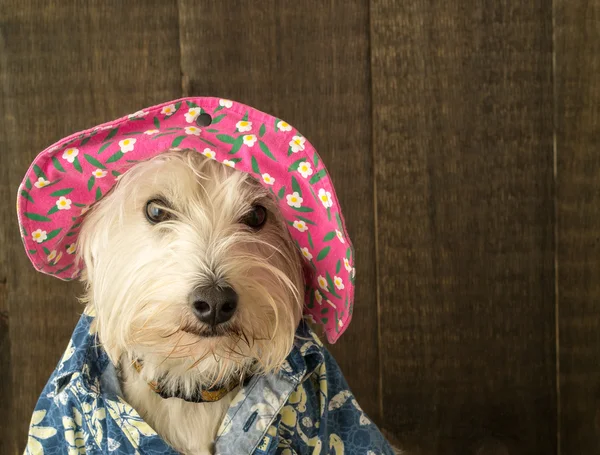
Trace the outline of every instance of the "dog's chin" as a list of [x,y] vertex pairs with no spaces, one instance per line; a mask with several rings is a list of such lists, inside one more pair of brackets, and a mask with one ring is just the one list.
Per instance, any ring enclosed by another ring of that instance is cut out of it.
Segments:
[[190,325],[181,328],[182,332],[202,338],[239,338],[243,333],[237,326],[233,325],[220,326],[212,327],[201,327],[194,325]]

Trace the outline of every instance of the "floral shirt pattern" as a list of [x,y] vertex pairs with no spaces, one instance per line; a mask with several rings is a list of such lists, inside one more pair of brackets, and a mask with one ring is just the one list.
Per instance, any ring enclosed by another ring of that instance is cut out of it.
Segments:
[[[364,455],[393,454],[392,450],[376,426],[359,407],[334,359],[305,323],[301,323],[297,332],[296,342],[281,370],[275,374],[253,377],[239,392],[232,402],[218,432],[215,444],[215,455],[268,455],[333,454]],[[84,314],[77,325],[67,349],[40,396],[31,420],[28,442],[25,454],[171,454],[177,453],[159,436],[121,396],[115,370],[91,327],[93,316]]]

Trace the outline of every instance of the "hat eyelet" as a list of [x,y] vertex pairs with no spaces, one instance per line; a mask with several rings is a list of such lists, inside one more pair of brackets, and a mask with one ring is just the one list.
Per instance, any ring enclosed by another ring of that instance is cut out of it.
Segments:
[[198,126],[200,126],[204,127],[208,126],[212,123],[212,119],[211,115],[205,112],[202,112],[197,118],[196,122]]

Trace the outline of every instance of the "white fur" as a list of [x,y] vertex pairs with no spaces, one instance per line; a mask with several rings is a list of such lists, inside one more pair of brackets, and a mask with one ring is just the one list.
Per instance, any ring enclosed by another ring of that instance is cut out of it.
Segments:
[[[301,262],[274,199],[267,190],[250,177],[191,151],[170,151],[150,161],[137,164],[121,177],[116,187],[86,214],[78,244],[78,255],[85,264],[86,303],[94,308],[100,341],[115,365],[119,366],[125,398],[159,434],[177,450],[187,454],[211,454],[216,433],[236,390],[214,403],[192,403],[176,398],[163,399],[149,388],[147,382],[162,378],[167,390],[181,389],[190,396],[198,385],[208,387],[253,374],[264,374],[278,369],[291,349],[295,330],[301,316],[304,296]],[[212,283],[230,284],[240,296],[236,314],[224,326],[231,330],[226,336],[207,338],[199,335],[205,326],[192,314],[188,296],[194,288]],[[146,219],[144,212],[147,201],[158,197],[166,199],[174,219],[153,225]],[[239,221],[255,202],[268,208],[268,221],[263,229],[255,233]],[[143,359],[143,370],[139,374],[132,366],[134,359]]]

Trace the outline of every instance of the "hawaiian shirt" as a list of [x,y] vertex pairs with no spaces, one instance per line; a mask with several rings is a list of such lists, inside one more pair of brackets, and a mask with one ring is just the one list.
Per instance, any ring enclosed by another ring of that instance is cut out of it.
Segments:
[[[242,387],[232,402],[218,431],[213,452],[218,455],[317,454],[390,455],[394,453],[377,427],[360,408],[334,359],[304,322],[299,326],[295,343],[281,370],[274,374],[255,376]],[[115,370],[106,353],[99,344],[92,327],[93,316],[84,314],[79,321],[63,356],[40,396],[31,420],[26,454],[174,454],[178,453],[157,434],[123,398]]]

